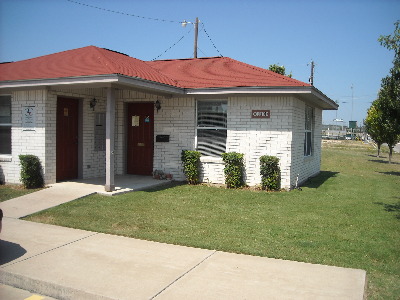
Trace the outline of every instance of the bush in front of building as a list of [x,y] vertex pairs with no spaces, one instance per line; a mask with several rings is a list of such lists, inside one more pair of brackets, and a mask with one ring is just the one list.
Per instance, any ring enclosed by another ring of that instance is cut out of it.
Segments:
[[42,167],[40,161],[38,157],[34,155],[19,155],[20,165],[21,163],[21,168],[20,179],[24,187],[28,189],[33,188],[40,188],[44,186],[44,181],[42,173]]
[[183,171],[187,180],[188,184],[198,184],[199,182],[199,178],[200,170],[199,172],[201,152],[190,150],[182,150],[181,155],[181,159],[183,166]]
[[281,186],[281,173],[279,165],[279,158],[272,156],[265,155],[260,157],[260,174],[262,177],[262,189],[269,191],[276,191],[280,190]]
[[244,154],[239,153],[235,152],[230,152],[228,153],[223,153],[222,158],[225,163],[224,171],[225,177],[225,182],[228,188],[239,188],[244,186],[244,177],[243,179],[244,164],[243,162]]

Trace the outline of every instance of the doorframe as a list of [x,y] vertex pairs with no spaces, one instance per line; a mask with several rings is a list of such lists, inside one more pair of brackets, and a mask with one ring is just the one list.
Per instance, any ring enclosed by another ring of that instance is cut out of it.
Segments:
[[[57,132],[57,118],[58,104],[58,100],[59,98],[70,99],[77,102],[78,108],[78,135],[77,156],[78,154],[77,161],[77,179],[82,179],[83,177],[83,104],[84,100],[85,99],[76,97],[61,95],[57,95],[56,98],[56,134]],[[57,143],[55,143],[55,152],[57,153]],[[55,179],[57,183],[58,182],[56,177]],[[57,167],[57,160],[56,162],[56,169]],[[57,134],[56,136],[56,141],[57,139]],[[56,155],[57,158],[57,154]]]
[[129,105],[132,104],[152,104],[153,106],[153,153],[152,162],[153,168],[154,170],[155,148],[155,138],[156,126],[155,119],[156,121],[154,110],[154,101],[146,101],[142,99],[138,99],[138,101],[130,101],[124,102],[124,119],[125,117],[124,124],[125,131],[124,134],[124,143],[125,149],[123,152],[124,164],[123,168],[124,174],[128,174],[128,134],[130,121],[128,116],[129,114]]
[[83,179],[83,104],[84,100],[81,98],[75,98],[78,102],[78,179]]

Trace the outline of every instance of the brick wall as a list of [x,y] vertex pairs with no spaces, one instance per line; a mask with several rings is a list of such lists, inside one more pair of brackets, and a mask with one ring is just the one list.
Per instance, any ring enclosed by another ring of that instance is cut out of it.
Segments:
[[[320,171],[321,132],[322,110],[315,108],[314,113],[315,118],[313,148],[313,156],[304,157],[304,118],[305,102],[291,96],[271,96],[228,97],[228,113],[227,152],[236,152],[245,153],[246,183],[250,185],[258,185],[261,181],[259,170],[259,157],[263,155],[273,155],[279,157],[282,176],[282,187],[289,188],[295,185],[297,173],[301,182]],[[1,168],[8,182],[19,183],[19,170],[18,154],[35,154],[42,160],[46,183],[56,182],[56,111],[57,97],[61,96],[79,99],[81,115],[80,126],[81,131],[80,144],[80,176],[84,178],[105,176],[105,151],[94,151],[94,136],[95,114],[99,112],[106,112],[106,89],[69,89],[21,91],[12,93],[12,157],[0,160]],[[172,174],[176,180],[185,180],[181,163],[181,151],[195,149],[196,121],[196,98],[169,98],[147,93],[129,90],[118,90],[116,94],[115,143],[115,174],[126,174],[126,105],[132,102],[151,102],[160,101],[162,109],[154,112],[154,135],[169,135],[171,140],[167,143],[154,142],[154,168]],[[201,157],[201,179],[206,182],[224,183],[223,163],[221,158]],[[22,120],[22,109],[23,105],[36,105],[36,131],[25,131],[21,128]],[[270,118],[266,119],[251,118],[251,110],[271,110]],[[98,100],[94,112],[89,105],[94,96]]]
[[[38,156],[44,169],[44,176],[47,181],[50,175],[46,171],[46,167],[49,167],[49,163],[46,159],[46,153],[45,149],[46,139],[45,140],[46,109],[47,90],[33,90],[31,91],[22,91],[14,92],[11,94],[12,128],[12,152],[11,156],[2,155],[0,159],[0,164],[5,182],[10,183],[20,183],[20,165],[18,156],[21,154],[32,154]],[[23,120],[22,116],[23,112],[23,106],[35,106],[35,128],[23,128],[22,125]]]
[[117,173],[121,174],[125,173],[126,167],[126,148],[125,144],[126,136],[126,116],[125,112],[127,103],[140,102],[149,102],[153,103],[158,99],[161,103],[161,109],[157,112],[155,109],[154,116],[154,136],[159,135],[169,135],[170,139],[168,143],[158,142],[154,142],[154,152],[153,169],[161,170],[166,173],[171,173],[176,180],[185,180],[184,176],[182,172],[181,157],[181,150],[194,149],[195,125],[195,100],[192,98],[167,98],[151,94],[133,91],[120,91],[118,96],[117,113],[117,124],[118,130],[116,156]]
[[[293,98],[288,96],[269,96],[259,97],[254,96],[252,97],[234,97],[230,98],[228,123],[228,140],[227,151],[235,151],[245,154],[245,160],[246,172],[245,176],[247,185],[257,185],[261,183],[259,160],[260,156],[265,155],[270,155],[277,156],[280,160],[280,164],[282,176],[282,187],[287,187],[290,183],[291,152],[292,148],[291,141],[291,131],[293,120]],[[251,118],[251,114],[252,110],[270,110],[270,118]]]
[[[238,152],[244,154],[245,164],[245,180],[248,185],[252,186],[261,184],[259,158],[263,155],[271,155],[279,158],[282,178],[281,187],[287,189],[295,187],[297,176],[299,173],[299,183],[303,182],[308,178],[318,173],[320,169],[321,135],[322,110],[315,108],[314,112],[315,120],[314,125],[313,156],[304,157],[304,139],[305,105],[303,101],[291,96],[253,96],[251,97],[230,97],[228,101],[228,123],[227,152]],[[202,158],[202,179],[209,182],[224,183],[223,163],[221,158]],[[270,118],[265,119],[251,118],[251,110],[270,110]]]
[[293,149],[292,162],[292,170],[290,178],[291,186],[296,185],[296,179],[297,175],[299,184],[304,182],[310,177],[314,176],[320,172],[321,148],[322,113],[322,109],[314,108],[314,114],[312,155],[307,157],[304,156],[304,140],[305,108],[306,104],[300,100],[296,100],[293,105],[294,109],[293,136],[292,145]]
[[[51,115],[55,118],[57,98],[58,96],[79,99],[80,103],[79,109],[81,113],[81,117],[79,122],[80,134],[81,134],[78,147],[81,152],[80,156],[79,177],[86,178],[92,178],[105,176],[105,151],[95,151],[94,146],[94,137],[95,117],[96,113],[106,113],[106,89],[104,88],[99,89],[91,88],[84,89],[60,89],[49,91],[49,101],[53,107],[54,104],[54,113],[52,110]],[[97,103],[94,110],[90,107],[90,101],[96,97]],[[54,142],[55,140],[55,130],[54,132]],[[117,126],[116,128],[116,135],[117,133]]]
[[[19,154],[33,154],[38,156],[41,161],[43,167],[45,180],[46,184],[53,183],[56,181],[56,120],[57,98],[59,96],[79,99],[80,103],[79,111],[81,111],[80,126],[81,132],[79,150],[80,148],[80,160],[79,177],[86,178],[104,176],[105,172],[105,151],[94,151],[94,118],[96,112],[106,112],[106,89],[64,89],[50,90],[42,89],[44,90],[18,91],[12,93],[12,155],[9,159],[2,156],[0,164],[6,182],[11,183],[19,183],[20,169],[18,157]],[[36,127],[34,131],[24,131],[22,127],[22,108],[27,105],[34,105],[36,112]],[[94,111],[90,108],[89,103],[95,97],[98,101]],[[116,135],[118,132],[118,128],[116,128]]]

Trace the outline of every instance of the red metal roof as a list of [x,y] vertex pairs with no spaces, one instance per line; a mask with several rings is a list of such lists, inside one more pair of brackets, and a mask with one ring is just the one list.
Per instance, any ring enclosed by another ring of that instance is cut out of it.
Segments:
[[182,88],[249,87],[253,86],[258,87],[264,86],[269,87],[310,86],[309,84],[277,74],[271,71],[253,66],[227,57],[221,57],[174,60],[166,60],[147,62],[113,51],[93,46],[80,48],[11,63],[0,64],[0,81],[28,80],[37,79],[51,79],[55,78],[119,74],[151,81]]
[[100,75],[111,74],[120,74],[175,86],[176,82],[149,66],[143,61],[109,50],[92,46],[80,48],[39,57],[0,65],[0,81],[20,80],[41,79]]
[[180,86],[187,88],[204,88],[227,87],[259,87],[264,86],[268,87],[297,86],[310,86],[309,84],[281,75],[271,71],[254,66],[226,57],[213,57],[211,58],[185,59],[177,60],[170,60],[147,62],[151,66],[177,81]]

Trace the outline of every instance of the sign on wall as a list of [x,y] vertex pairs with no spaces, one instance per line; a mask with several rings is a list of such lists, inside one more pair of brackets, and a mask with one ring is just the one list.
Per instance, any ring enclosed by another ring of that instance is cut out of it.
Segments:
[[252,110],[252,113],[251,118],[270,118],[270,110]]
[[22,124],[23,130],[34,130],[34,129],[36,126],[36,111],[35,106],[23,106],[22,115]]

